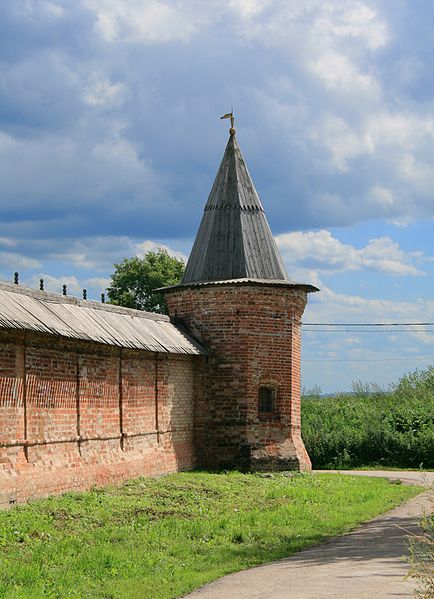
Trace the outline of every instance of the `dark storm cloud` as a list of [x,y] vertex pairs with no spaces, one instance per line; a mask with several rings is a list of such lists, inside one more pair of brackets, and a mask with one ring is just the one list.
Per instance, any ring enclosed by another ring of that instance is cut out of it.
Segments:
[[[239,140],[275,233],[303,228],[347,225],[374,218],[398,219],[432,214],[431,177],[433,133],[426,104],[419,110],[417,89],[428,85],[428,75],[406,76],[404,61],[425,66],[432,43],[427,37],[411,47],[409,35],[398,38],[394,33],[400,27],[387,3],[355,3],[353,9],[341,1],[314,3],[303,9],[295,2],[236,1],[218,9],[217,3],[133,2],[127,5],[105,0],[75,2],[10,0],[0,4],[1,39],[0,155],[1,235],[45,239],[120,235],[141,239],[193,237],[224,148],[226,124],[219,123],[218,116],[235,105]],[[400,20],[421,21],[403,1],[399,4]],[[394,82],[388,73],[399,68],[404,74]],[[397,104],[394,90],[402,96]]]
[[[218,118],[234,106],[238,139],[292,278],[319,285],[323,291],[309,303],[306,318],[322,322],[418,319],[432,315],[432,225],[423,237],[417,223],[408,227],[410,241],[395,227],[416,219],[431,220],[434,213],[434,77],[432,69],[434,7],[423,0],[232,0],[223,3],[213,0],[1,0],[0,5],[0,275],[10,281],[17,269],[23,282],[37,287],[42,276],[48,288],[59,291],[66,282],[71,293],[80,294],[83,286],[98,300],[117,261],[162,245],[187,255],[226,143],[228,122]],[[374,340],[319,340],[326,357],[377,356]],[[323,367],[320,381],[316,362],[307,385],[318,383],[333,390],[364,374],[342,365]],[[433,338],[411,339],[416,352],[433,343]],[[383,363],[375,373],[369,364],[369,375],[383,382]],[[408,347],[396,341],[395,351],[408,355]],[[307,338],[307,352],[316,350]],[[340,226],[332,235],[326,229]]]

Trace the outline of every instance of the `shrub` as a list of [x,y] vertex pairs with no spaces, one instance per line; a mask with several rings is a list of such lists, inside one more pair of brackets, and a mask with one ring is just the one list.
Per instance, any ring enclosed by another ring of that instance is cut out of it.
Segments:
[[353,393],[341,394],[331,397],[322,397],[313,394],[302,397],[302,433],[306,447],[315,468],[347,468],[371,465],[434,468],[434,367],[430,366],[427,370],[414,372],[404,376],[388,391],[383,391],[374,385],[365,385],[359,381],[353,384]]

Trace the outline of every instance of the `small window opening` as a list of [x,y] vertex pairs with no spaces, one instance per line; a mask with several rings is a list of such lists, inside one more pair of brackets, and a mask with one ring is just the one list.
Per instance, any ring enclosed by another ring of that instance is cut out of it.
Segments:
[[258,393],[258,410],[259,416],[265,417],[274,415],[275,411],[275,390],[270,387],[260,387]]

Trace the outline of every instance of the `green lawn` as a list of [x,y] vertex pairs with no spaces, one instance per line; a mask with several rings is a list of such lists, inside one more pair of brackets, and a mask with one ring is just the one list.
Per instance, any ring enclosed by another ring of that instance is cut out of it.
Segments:
[[389,484],[386,480],[326,474],[311,475],[303,474],[265,476],[239,473],[219,474],[195,472],[174,474],[160,479],[137,479],[124,485],[38,501],[0,514],[0,597],[37,599],[41,597],[76,598],[162,598],[177,597],[221,575],[286,556],[327,537],[339,534],[419,493],[422,489]]

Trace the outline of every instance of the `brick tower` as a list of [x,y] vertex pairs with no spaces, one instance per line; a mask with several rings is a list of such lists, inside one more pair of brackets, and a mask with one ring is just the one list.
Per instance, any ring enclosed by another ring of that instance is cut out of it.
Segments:
[[205,395],[196,407],[195,422],[198,465],[209,467],[237,467],[261,470],[296,469],[309,471],[311,464],[300,435],[300,347],[301,319],[309,293],[319,289],[311,285],[295,283],[289,280],[257,194],[240,150],[232,127],[224,155],[208,199],[198,233],[180,285],[164,289],[169,313],[174,322],[184,325],[210,352],[206,375]]

